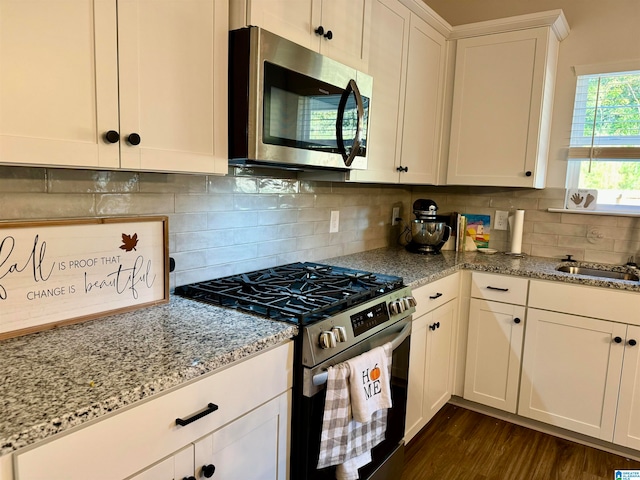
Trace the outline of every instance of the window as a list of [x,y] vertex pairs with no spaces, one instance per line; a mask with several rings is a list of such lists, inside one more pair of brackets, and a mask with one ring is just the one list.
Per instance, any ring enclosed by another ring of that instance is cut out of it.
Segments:
[[567,177],[567,188],[598,189],[598,209],[611,210],[625,208],[640,211],[640,70],[610,73],[578,75],[569,153],[569,165]]

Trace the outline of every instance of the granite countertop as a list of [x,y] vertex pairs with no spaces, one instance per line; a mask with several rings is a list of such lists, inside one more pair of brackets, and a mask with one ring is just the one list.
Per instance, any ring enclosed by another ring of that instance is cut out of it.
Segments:
[[[0,384],[0,456],[34,443],[220,368],[291,338],[297,334],[297,326],[172,296],[170,303],[12,339],[1,341]],[[415,288],[447,276],[461,268],[629,291],[640,292],[640,282],[620,281],[565,274],[555,270],[561,260],[537,257],[517,258],[503,254],[487,255],[475,252],[443,252],[439,255],[417,255],[400,248],[384,248],[325,260],[321,263],[403,277],[406,284]]]
[[171,295],[170,303],[11,339],[1,341],[0,384],[0,455],[8,453],[176,386],[278,344],[296,335],[296,326],[190,300]]
[[[560,259],[526,256],[520,258],[500,253],[491,255],[474,252],[459,253],[446,250],[437,255],[422,255],[411,253],[401,248],[382,248],[344,256],[327,259],[324,263],[337,266],[375,272],[383,274],[401,276],[407,285],[416,288],[442,278],[462,269],[474,270],[570,283],[635,292],[640,292],[640,282],[605,279],[591,276],[570,274],[556,271],[556,267],[563,263]],[[575,262],[576,265],[599,269],[611,269],[611,265],[582,262]],[[620,266],[619,271],[625,271],[625,267]]]

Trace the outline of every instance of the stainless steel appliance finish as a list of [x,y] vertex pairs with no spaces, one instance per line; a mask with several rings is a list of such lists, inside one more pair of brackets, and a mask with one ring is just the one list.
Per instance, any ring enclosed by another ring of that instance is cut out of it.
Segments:
[[229,155],[231,164],[255,166],[272,166],[296,169],[320,168],[344,170],[367,168],[366,152],[369,108],[373,79],[365,74],[257,27],[249,27],[230,32],[229,89]]
[[412,238],[406,249],[414,253],[429,254],[437,254],[449,238],[452,231],[451,227],[444,222],[437,221],[437,205],[433,200],[427,199],[419,199],[414,202],[413,209],[416,218],[411,225],[411,232]]
[[294,411],[294,421],[304,426],[304,431],[297,434],[294,429],[292,457],[297,459],[292,466],[292,478],[315,480],[332,480],[336,478],[334,466],[320,470],[316,468],[318,460],[324,408],[326,370],[329,366],[346,361],[371,349],[391,341],[394,348],[392,361],[391,390],[393,405],[388,411],[387,428],[384,441],[372,449],[372,462],[359,469],[359,478],[367,480],[400,480],[402,473],[404,454],[404,445],[403,440],[405,424],[408,378],[409,350],[412,314],[415,309],[413,307],[408,310],[391,317],[384,327],[358,343],[341,351],[326,361],[311,368],[304,367],[302,383],[303,387],[303,395],[298,398],[297,407]]
[[335,479],[335,467],[317,469],[325,395],[326,369],[388,342],[394,346],[392,365],[391,385],[393,406],[388,412],[388,423],[385,440],[372,450],[372,462],[359,470],[361,480],[400,480],[404,451],[403,441],[406,410],[411,315],[415,312],[415,300],[401,278],[313,263],[295,263],[179,287],[174,290],[177,294],[223,306],[241,309],[277,320],[296,323],[301,330],[295,339],[291,464],[291,478],[316,480]]
[[623,271],[607,270],[571,265],[561,265],[556,268],[557,271],[573,274],[593,276],[614,279],[634,281],[638,281],[639,277],[635,273],[628,271]]

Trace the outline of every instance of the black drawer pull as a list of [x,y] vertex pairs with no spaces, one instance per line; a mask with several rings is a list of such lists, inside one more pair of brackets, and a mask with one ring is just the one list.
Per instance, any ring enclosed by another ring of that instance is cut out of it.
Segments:
[[500,291],[502,292],[506,292],[510,290],[508,288],[504,288],[489,286],[488,286],[485,288],[492,290]]
[[435,295],[428,297],[431,299],[436,299],[442,296],[444,294],[440,293],[436,293]]
[[206,409],[186,419],[176,418],[175,423],[180,426],[185,426],[219,409],[217,404],[209,403]]

